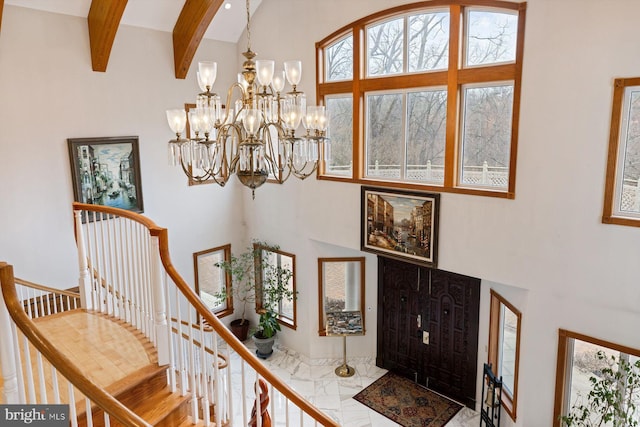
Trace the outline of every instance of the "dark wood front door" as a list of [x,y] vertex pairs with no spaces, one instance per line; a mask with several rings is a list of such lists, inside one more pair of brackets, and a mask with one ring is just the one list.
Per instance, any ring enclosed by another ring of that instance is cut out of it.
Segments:
[[405,376],[471,407],[475,406],[480,283],[479,279],[439,270],[422,267],[390,259],[379,257],[378,316],[378,336],[377,365]]

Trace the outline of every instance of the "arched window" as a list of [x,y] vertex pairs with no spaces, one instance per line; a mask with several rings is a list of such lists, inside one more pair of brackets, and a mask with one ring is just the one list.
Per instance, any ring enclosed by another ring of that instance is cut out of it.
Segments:
[[480,0],[474,2],[433,0],[392,8],[361,19],[344,27],[317,43],[317,94],[329,111],[329,143],[319,178],[409,188],[514,198],[515,194],[515,172],[525,15],[526,3]]

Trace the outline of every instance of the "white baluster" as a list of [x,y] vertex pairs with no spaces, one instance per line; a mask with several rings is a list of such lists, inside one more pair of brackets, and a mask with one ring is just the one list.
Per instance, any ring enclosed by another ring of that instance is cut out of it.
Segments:
[[245,373],[245,369],[246,363],[243,358],[241,360],[241,391],[242,391],[241,395],[242,403],[243,425],[248,425],[247,414],[246,394]]
[[54,397],[54,403],[56,404],[60,404],[61,402],[59,388],[57,373],[57,371],[53,365],[50,365],[52,381],[52,385]]
[[115,301],[114,288],[116,280],[114,256],[114,252],[112,234],[113,221],[110,214],[108,216],[108,220],[106,221],[107,237],[106,243],[108,260],[108,264],[105,273],[106,282],[105,285],[105,290],[107,307],[106,312],[108,315],[113,316],[115,312],[115,306],[114,308]]
[[167,339],[167,332],[168,324],[166,314],[166,303],[163,290],[166,285],[164,282],[164,275],[160,274],[161,268],[161,262],[159,254],[159,240],[157,236],[151,236],[151,259],[152,263],[151,270],[152,275],[151,280],[153,289],[152,293],[154,300],[155,335],[157,340],[156,344],[158,355],[158,365],[164,365],[169,363],[169,343]]
[[38,377],[40,392],[40,399],[42,404],[48,403],[47,397],[46,388],[45,378],[43,364],[42,355],[38,350],[36,356],[37,363]]
[[[200,318],[200,341],[201,381],[202,385],[201,388],[202,396],[203,418],[206,426],[210,426],[210,404],[209,389],[208,385],[209,381],[209,372],[207,360],[206,346],[205,342],[206,342],[204,327],[204,319]],[[219,408],[215,413],[220,412]],[[198,314],[196,312],[196,318],[198,318]],[[218,401],[214,399],[214,403]],[[217,425],[221,425],[219,422]],[[220,415],[218,414],[216,418]],[[215,358],[215,351],[214,356]]]
[[125,259],[125,263],[126,267],[125,272],[125,287],[127,290],[126,297],[124,302],[125,308],[125,318],[128,323],[136,326],[135,318],[132,310],[133,300],[135,292],[135,284],[133,271],[135,271],[135,260],[133,256],[133,237],[131,233],[131,229],[133,221],[126,221],[127,226],[124,231],[125,237],[124,236]]
[[107,304],[108,297],[107,292],[108,280],[108,273],[107,256],[105,246],[104,230],[106,221],[104,213],[101,213],[99,222],[100,224],[100,237],[99,241],[100,243],[101,265],[100,269],[98,269],[97,279],[98,293],[100,304],[100,310],[103,314],[108,312],[108,302]]
[[270,401],[271,411],[272,424],[276,426],[276,419],[277,415],[275,409],[275,397],[273,385],[269,384]]
[[[231,347],[227,346],[228,350],[227,355],[228,359],[227,362],[227,367],[225,371],[225,375],[227,390],[227,407],[226,418],[228,421],[229,425],[234,425],[233,420],[234,416],[233,397],[233,393],[231,377],[232,367]],[[215,338],[217,342],[217,334],[215,334]]]
[[[19,350],[20,346],[18,337],[17,328],[15,324],[11,322],[11,333],[13,345],[14,353],[14,364],[16,367],[23,366],[22,361],[21,354]],[[27,402],[26,398],[26,394],[24,377],[22,369],[17,369],[18,395],[18,402],[23,403]]]
[[[192,409],[192,415],[195,424],[199,420],[197,388],[196,373],[195,350],[193,335],[193,329],[191,325],[193,325],[192,312],[191,306],[187,307],[188,313],[188,324],[187,328],[188,340],[188,347],[189,365],[188,365],[190,376],[190,386]],[[178,322],[178,334],[181,335],[181,324]],[[181,303],[178,296],[176,299],[177,304]]]
[[86,417],[87,427],[93,427],[92,413],[91,406],[91,402],[88,397],[85,397],[85,405]]
[[[15,345],[12,335],[11,326],[12,322],[5,304],[2,292],[0,292],[0,340],[3,344],[0,347],[0,365],[3,382],[3,391],[2,402],[10,404],[16,404],[21,403],[19,400],[18,379],[16,366],[16,361],[13,354],[19,354],[19,350]],[[8,268],[12,276],[12,267],[0,264],[0,267]]]
[[70,412],[69,414],[70,422],[72,427],[77,427],[78,425],[77,421],[76,404],[73,385],[71,382],[68,382],[68,392],[69,400],[68,400]]
[[30,347],[28,339],[23,335],[23,345],[25,361],[26,381],[27,390],[28,396],[28,402],[33,404],[37,404],[36,398],[32,367],[30,352]]
[[[175,353],[176,349],[173,339],[172,335],[171,328],[167,328],[167,333],[168,337],[170,357],[169,370],[169,384],[172,393],[175,393],[177,388],[176,379],[176,368],[177,370]],[[165,300],[170,302],[169,293],[169,289],[168,285],[165,289]],[[167,315],[170,319],[172,317],[171,308],[168,304],[167,311]],[[178,345],[177,349],[179,349]]]
[[[222,414],[223,408],[221,394],[221,375],[219,371],[219,357],[218,340],[217,335],[214,330],[212,334],[213,360],[213,372],[214,400],[216,407],[215,418],[216,426],[222,425]],[[228,364],[226,370],[230,369]]]
[[81,211],[74,211],[77,240],[78,253],[79,273],[79,289],[81,300],[81,307],[89,310],[93,309],[90,290],[91,282],[87,262],[84,235],[82,229]]
[[289,399],[285,397],[285,427],[289,427]]
[[255,391],[255,402],[254,404],[256,409],[255,413],[256,419],[256,427],[262,427],[262,423],[260,395],[260,386],[259,381],[260,379],[259,374],[256,370]]
[[179,361],[178,360],[180,377],[181,394],[184,396],[187,392],[186,364],[185,359],[184,339],[182,338],[181,329],[181,311],[178,297],[179,295],[178,289],[176,289],[176,294],[175,298],[176,304],[176,327],[177,331],[176,335],[177,345],[177,349]]

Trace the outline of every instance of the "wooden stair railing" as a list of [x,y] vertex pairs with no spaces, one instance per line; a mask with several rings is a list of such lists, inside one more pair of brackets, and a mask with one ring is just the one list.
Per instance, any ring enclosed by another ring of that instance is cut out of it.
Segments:
[[[218,360],[218,338],[240,357],[243,370],[246,364],[256,372],[256,381],[263,379],[276,391],[299,409],[301,420],[306,415],[322,426],[338,427],[337,423],[306,400],[265,367],[259,359],[236,338],[204,304],[173,266],[169,253],[168,232],[145,217],[130,211],[98,205],[74,203],[73,207],[76,224],[76,238],[79,250],[80,279],[79,284],[83,304],[130,323],[148,336],[157,348],[159,364],[169,364],[169,383],[171,388],[193,396],[191,414],[197,421],[199,413],[208,425],[210,401],[216,407],[215,424],[247,425],[247,418],[240,422],[233,422],[234,410],[231,399],[233,394],[229,367],[223,376],[218,365],[211,360]],[[117,242],[97,243],[104,236],[113,236]],[[247,395],[243,373],[241,397]],[[141,249],[143,261],[139,263],[137,247]],[[248,417],[248,413],[243,409],[242,416]],[[128,235],[136,241],[130,243]]]
[[[246,386],[247,376],[256,373],[254,383],[262,384],[293,407],[284,414],[289,425],[289,411],[299,415],[302,426],[304,418],[311,418],[318,425],[338,427],[337,423],[311,404],[265,367],[259,359],[236,338],[204,304],[174,268],[169,255],[168,230],[157,226],[147,218],[129,211],[102,206],[74,203],[75,232],[78,249],[80,307],[88,313],[100,314],[127,325],[143,335],[155,349],[158,365],[167,367],[168,393],[177,393],[185,397],[191,424],[223,427],[227,425],[248,425],[250,415],[244,396],[248,396],[253,386]],[[50,303],[48,298],[40,299],[46,303],[36,310],[17,295],[12,267],[3,262],[0,269],[0,279],[7,310],[0,300],[0,336],[10,336],[15,341],[15,328],[19,329],[30,343],[69,381],[70,394],[74,385],[87,399],[87,413],[93,404],[125,427],[150,425],[84,375],[69,359],[57,351],[52,344],[34,325],[25,311],[32,307],[31,314],[37,316],[69,308],[69,304]],[[219,351],[219,342],[228,351],[239,357],[241,380],[232,379],[230,359]],[[255,419],[258,426],[267,427],[266,414],[263,425],[262,404],[269,397],[257,392],[256,402],[262,414]],[[0,346],[0,360],[12,362],[4,347]],[[239,391],[242,401],[234,408],[232,396]],[[23,393],[16,392],[14,396],[25,398]],[[13,386],[14,378],[9,378],[9,386]],[[4,403],[27,403],[21,400]],[[234,416],[243,419],[234,422]],[[22,370],[13,368],[21,375]]]
[[23,302],[24,308],[30,318],[35,318],[61,312],[80,307],[80,296],[78,292],[73,289],[65,290],[57,289],[27,281],[16,277],[14,282],[23,288],[28,290],[25,295],[21,295],[22,292],[18,291],[18,295]]
[[0,282],[3,298],[9,315],[15,324],[37,350],[70,382],[79,390],[112,417],[126,426],[151,426],[145,421],[107,393],[99,386],[87,378],[67,357],[60,353],[50,341],[40,333],[37,327],[25,312],[23,303],[19,300],[16,290],[16,285],[12,266],[0,261]]

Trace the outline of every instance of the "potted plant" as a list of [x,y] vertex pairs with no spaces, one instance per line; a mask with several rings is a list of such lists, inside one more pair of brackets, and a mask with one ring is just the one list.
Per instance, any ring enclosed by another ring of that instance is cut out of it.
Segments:
[[633,362],[629,360],[629,356],[621,353],[618,358],[614,355],[609,356],[602,351],[597,351],[595,355],[595,360],[591,363],[593,372],[589,379],[591,389],[586,397],[586,402],[577,402],[572,406],[568,415],[560,417],[563,426],[591,427],[609,425],[617,427],[634,427],[640,424],[640,363],[640,359]]
[[[255,303],[255,295],[256,259],[259,259],[259,252],[256,246],[252,245],[239,255],[232,254],[230,260],[217,262],[215,266],[221,268],[231,276],[231,284],[229,289],[234,301],[239,301],[242,306],[241,317],[232,321],[230,325],[230,329],[239,340],[244,341],[247,339],[250,323],[246,316],[247,305]],[[227,289],[223,289],[214,296],[223,302],[227,297]]]
[[257,328],[253,331],[252,338],[257,348],[256,353],[258,357],[265,358],[272,354],[276,332],[282,330],[278,321],[278,308],[283,300],[292,301],[296,296],[294,292],[289,288],[289,283],[293,275],[291,269],[269,262],[269,257],[263,256],[265,252],[271,252],[279,248],[258,243],[254,247],[259,252],[256,260],[258,279],[256,288],[259,293],[262,307],[259,311],[260,316]]

